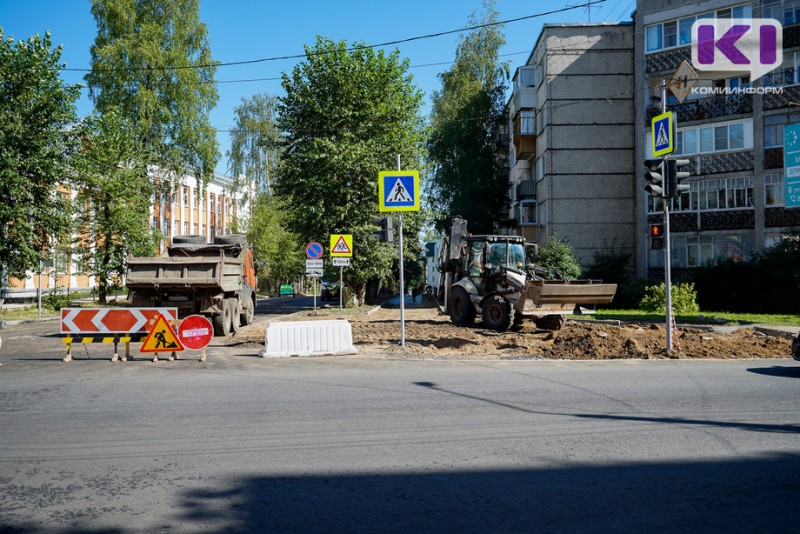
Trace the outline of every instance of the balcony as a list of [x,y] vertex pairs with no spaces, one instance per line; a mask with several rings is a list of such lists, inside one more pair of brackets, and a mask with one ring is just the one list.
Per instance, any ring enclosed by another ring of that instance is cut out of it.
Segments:
[[[687,101],[680,104],[673,104],[668,106],[669,110],[677,113],[677,120],[679,124],[684,122],[723,117],[728,117],[732,115],[753,113],[752,94],[737,94],[735,95],[726,95]],[[660,106],[651,106],[647,108],[646,121],[646,127],[650,126],[652,118],[661,113]]]
[[705,175],[710,174],[719,174],[747,170],[753,170],[754,166],[752,150],[742,152],[732,152],[717,154],[709,154],[698,156],[699,162],[699,174]]
[[781,94],[776,94],[770,93],[764,95],[764,110],[771,110],[791,107],[795,109],[796,104],[800,99],[800,85],[784,86]]
[[536,152],[536,122],[535,111],[531,109],[524,109],[516,113],[513,120],[515,155],[517,160],[523,159],[528,160],[534,157]]
[[536,135],[519,135],[514,137],[515,155],[517,160],[530,160],[536,155]]
[[646,55],[646,74],[667,72],[671,75],[672,73],[680,64],[684,60],[691,62],[691,46],[685,46],[685,47],[670,49],[658,52],[650,53]]
[[522,181],[516,185],[516,197],[518,200],[527,199],[536,199],[536,184],[534,180],[527,179]]

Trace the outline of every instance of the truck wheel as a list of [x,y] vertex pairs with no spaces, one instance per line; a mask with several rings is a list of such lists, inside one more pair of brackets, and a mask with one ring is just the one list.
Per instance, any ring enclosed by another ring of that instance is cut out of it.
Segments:
[[800,334],[798,334],[798,336],[794,339],[792,349],[792,355],[794,360],[800,361]]
[[251,299],[248,299],[248,301],[241,311],[241,324],[246,326],[252,324],[254,320],[254,311],[255,305]]
[[231,327],[230,329],[232,333],[235,333],[238,329],[240,325],[241,307],[238,299],[234,298],[228,298],[228,306],[230,309]]
[[230,308],[226,301],[222,308],[222,313],[214,315],[213,322],[215,335],[220,336],[227,336],[230,334],[231,324]]
[[567,318],[563,315],[560,314],[556,315],[549,315],[536,319],[535,323],[538,328],[550,330],[560,330],[564,325]]
[[483,302],[481,306],[482,310],[482,318],[483,322],[486,326],[495,330],[502,331],[508,330],[511,322],[511,308],[509,302],[499,295],[494,295]]
[[450,312],[451,321],[458,326],[468,326],[474,324],[476,313],[475,309],[468,294],[464,288],[457,286],[453,288],[451,297]]

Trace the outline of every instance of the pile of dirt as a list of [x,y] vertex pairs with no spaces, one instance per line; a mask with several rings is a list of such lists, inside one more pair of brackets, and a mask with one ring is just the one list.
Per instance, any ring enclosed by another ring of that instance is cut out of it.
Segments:
[[[381,309],[372,314],[361,313],[345,315],[351,323],[354,343],[360,355],[397,358],[462,359],[548,359],[579,360],[642,359],[683,358],[689,359],[712,358],[724,359],[747,358],[786,358],[791,356],[791,340],[767,336],[748,327],[728,333],[720,333],[699,327],[679,327],[673,338],[673,352],[666,354],[666,333],[664,324],[624,324],[617,326],[597,322],[568,320],[564,328],[556,332],[538,329],[529,321],[517,330],[499,332],[483,328],[479,320],[474,327],[456,327],[435,308],[405,310],[405,349],[400,348],[400,317],[398,309]],[[265,325],[254,325],[249,330],[240,330],[232,341],[241,342],[257,341],[263,344]],[[343,317],[338,311],[321,309],[315,313],[293,315],[290,320],[330,319]]]

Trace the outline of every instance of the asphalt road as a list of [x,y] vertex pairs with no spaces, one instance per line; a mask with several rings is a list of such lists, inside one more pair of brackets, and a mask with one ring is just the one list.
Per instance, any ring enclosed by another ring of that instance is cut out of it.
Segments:
[[0,364],[0,531],[5,532],[571,532],[653,531],[796,532],[800,519],[800,415],[800,364],[791,361],[459,362],[370,360],[356,357],[261,359],[252,351],[213,346],[206,364],[191,360],[154,363],[143,359],[110,364],[94,345],[90,357],[62,364],[62,345],[43,322],[4,330]]

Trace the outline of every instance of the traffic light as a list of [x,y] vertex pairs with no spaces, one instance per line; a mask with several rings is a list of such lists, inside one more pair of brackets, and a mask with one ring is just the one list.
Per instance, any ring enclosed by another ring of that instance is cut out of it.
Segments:
[[662,250],[664,242],[663,231],[664,233],[663,224],[659,223],[655,223],[650,225],[650,246],[651,250]]
[[644,189],[652,196],[663,196],[664,192],[664,183],[661,166],[662,164],[662,160],[645,160],[644,164],[647,170],[645,173],[645,178],[648,182]]
[[690,164],[690,160],[686,159],[671,159],[667,161],[667,197],[680,198],[681,193],[688,191],[690,188],[689,184],[681,184],[681,182],[690,176],[689,169],[683,169]]
[[372,219],[374,224],[380,227],[379,231],[372,234],[381,241],[386,242],[394,242],[393,225],[393,220],[391,216],[386,217],[376,218]]

